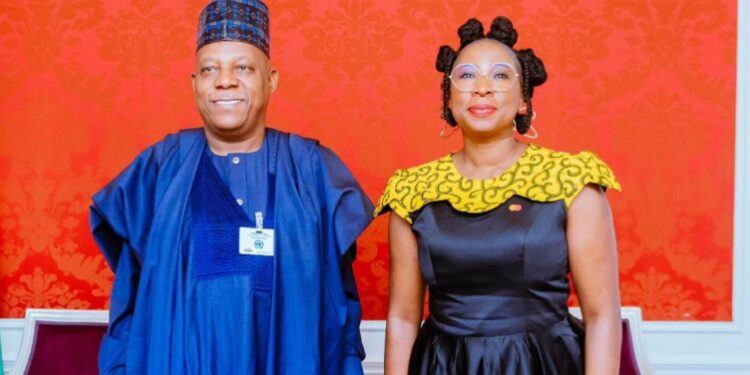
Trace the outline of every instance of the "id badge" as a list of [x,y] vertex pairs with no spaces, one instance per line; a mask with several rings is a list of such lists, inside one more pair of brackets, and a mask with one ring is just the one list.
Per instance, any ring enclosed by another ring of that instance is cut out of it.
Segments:
[[274,229],[253,228],[247,227],[239,227],[239,255],[274,256],[274,243],[275,239],[274,234]]

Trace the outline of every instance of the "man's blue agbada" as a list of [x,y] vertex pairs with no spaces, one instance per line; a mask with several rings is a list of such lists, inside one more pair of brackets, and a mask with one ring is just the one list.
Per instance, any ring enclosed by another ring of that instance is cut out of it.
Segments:
[[[171,135],[143,152],[126,170],[95,196],[91,212],[94,235],[116,275],[112,292],[109,329],[100,352],[100,371],[110,374],[181,374],[204,373],[307,374],[362,374],[361,360],[364,356],[359,330],[361,311],[351,270],[354,241],[369,222],[372,205],[348,170],[331,151],[310,140],[272,130],[267,131],[267,138],[276,142],[274,225],[276,239],[274,257],[232,265],[226,273],[211,271],[212,259],[196,257],[200,250],[195,238],[195,224],[209,224],[253,226],[253,222],[235,206],[222,216],[195,205],[195,195],[228,198],[209,201],[221,212],[232,199],[206,155],[206,142],[203,130],[195,129]],[[244,270],[264,268],[269,279],[246,278]],[[268,186],[262,180],[258,186]]]

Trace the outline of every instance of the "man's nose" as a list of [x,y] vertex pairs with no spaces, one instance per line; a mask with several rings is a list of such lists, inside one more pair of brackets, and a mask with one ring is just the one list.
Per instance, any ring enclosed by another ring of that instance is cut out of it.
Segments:
[[220,69],[220,70],[215,82],[215,86],[218,88],[228,88],[232,87],[237,86],[238,82],[237,77],[233,69]]

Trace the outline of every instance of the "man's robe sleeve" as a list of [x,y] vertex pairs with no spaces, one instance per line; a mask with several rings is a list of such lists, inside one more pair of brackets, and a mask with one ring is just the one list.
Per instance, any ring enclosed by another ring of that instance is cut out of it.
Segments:
[[346,321],[344,331],[344,359],[341,374],[363,374],[362,361],[365,357],[365,351],[362,345],[361,333],[359,328],[361,320],[361,306],[359,298],[352,265],[356,254],[356,245],[353,245],[353,249],[342,258],[342,272],[345,290],[347,305],[347,310]]
[[154,203],[154,188],[158,164],[154,161],[155,153],[153,146],[145,151],[117,177],[93,197],[93,204],[90,209],[90,223],[93,235],[115,276],[110,302],[110,324],[101,345],[99,359],[99,369],[106,374],[125,374],[126,349],[130,331],[130,325],[136,298],[140,274],[143,244],[150,226]]
[[343,356],[341,374],[362,374],[362,367],[361,362],[365,355],[359,328],[361,317],[361,306],[352,267],[352,263],[356,255],[356,239],[371,221],[373,205],[353,176],[339,158],[331,150],[318,145],[322,178],[319,180],[322,186],[319,190],[323,192],[324,198],[323,202],[324,238],[327,248],[333,248],[339,257],[339,263],[342,287],[345,295],[345,313]]

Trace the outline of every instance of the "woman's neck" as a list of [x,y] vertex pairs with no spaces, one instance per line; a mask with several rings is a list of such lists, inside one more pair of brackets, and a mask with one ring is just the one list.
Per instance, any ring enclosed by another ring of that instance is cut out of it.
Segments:
[[518,142],[512,135],[491,140],[485,140],[477,142],[465,137],[463,149],[456,153],[453,158],[454,163],[464,177],[475,179],[484,179],[496,177],[513,165],[523,153],[528,145]]

